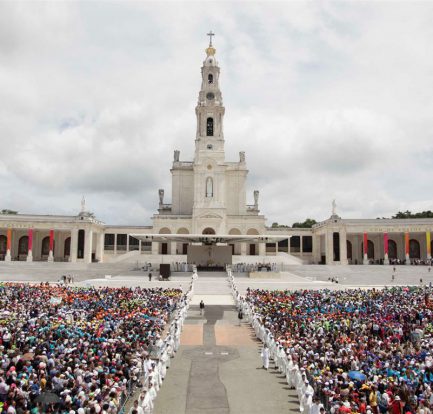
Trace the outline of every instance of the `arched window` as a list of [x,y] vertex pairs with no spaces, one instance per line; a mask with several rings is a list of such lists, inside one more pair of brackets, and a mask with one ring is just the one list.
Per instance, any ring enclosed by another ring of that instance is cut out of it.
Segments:
[[207,117],[207,136],[213,136],[214,134],[214,122],[213,118],[209,117],[208,119]]
[[213,197],[213,181],[211,177],[208,177],[206,180],[206,197],[209,198]]
[[18,254],[21,255],[27,255],[28,253],[28,236],[23,236],[19,239],[18,248]]
[[208,82],[209,84],[213,84],[213,74],[208,74]]

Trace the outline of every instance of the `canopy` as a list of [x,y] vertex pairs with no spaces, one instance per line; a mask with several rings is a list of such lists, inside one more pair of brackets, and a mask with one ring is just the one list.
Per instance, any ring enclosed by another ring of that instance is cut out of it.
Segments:
[[160,242],[165,243],[169,242],[190,243],[202,243],[206,245],[222,244],[239,243],[243,242],[250,243],[275,243],[282,240],[288,239],[292,236],[286,235],[240,235],[227,235],[205,234],[130,234],[130,236],[143,241],[152,242]]

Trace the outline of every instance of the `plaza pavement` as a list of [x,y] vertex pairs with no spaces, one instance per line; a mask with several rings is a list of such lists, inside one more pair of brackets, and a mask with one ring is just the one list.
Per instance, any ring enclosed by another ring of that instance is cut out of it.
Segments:
[[181,345],[169,369],[165,380],[156,400],[154,414],[250,414],[299,412],[294,390],[289,390],[285,378],[272,368],[268,372],[261,368],[260,345],[248,323],[238,326],[237,313],[234,305],[206,305],[204,316],[200,316],[198,305],[191,307],[186,320],[181,338]]

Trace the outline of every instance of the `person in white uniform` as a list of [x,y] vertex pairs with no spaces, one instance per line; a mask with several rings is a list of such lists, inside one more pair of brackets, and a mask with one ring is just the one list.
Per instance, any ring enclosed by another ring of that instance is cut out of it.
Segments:
[[265,344],[263,348],[261,353],[263,368],[267,370],[268,370],[269,366],[269,362],[270,354],[268,346]]

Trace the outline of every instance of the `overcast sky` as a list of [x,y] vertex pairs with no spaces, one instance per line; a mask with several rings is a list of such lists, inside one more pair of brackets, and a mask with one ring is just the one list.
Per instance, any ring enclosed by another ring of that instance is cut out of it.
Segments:
[[200,86],[200,72],[210,28],[216,33],[214,41],[221,70],[221,88],[226,109],[225,122],[226,158],[236,162],[239,151],[245,150],[249,170],[248,203],[253,203],[253,189],[260,189],[260,209],[269,221],[289,224],[309,217],[322,220],[330,216],[332,199],[336,199],[338,213],[345,218],[370,218],[390,216],[399,210],[419,211],[433,208],[432,186],[433,168],[433,2],[384,2],[209,3],[71,2],[42,3],[0,2],[0,208],[15,209],[22,213],[78,214],[83,193],[89,210],[106,223],[149,225],[158,205],[158,188],[166,188],[166,202],[170,202],[171,184],[170,168],[174,149],[181,150],[181,160],[192,160],[196,125],[194,110]]

